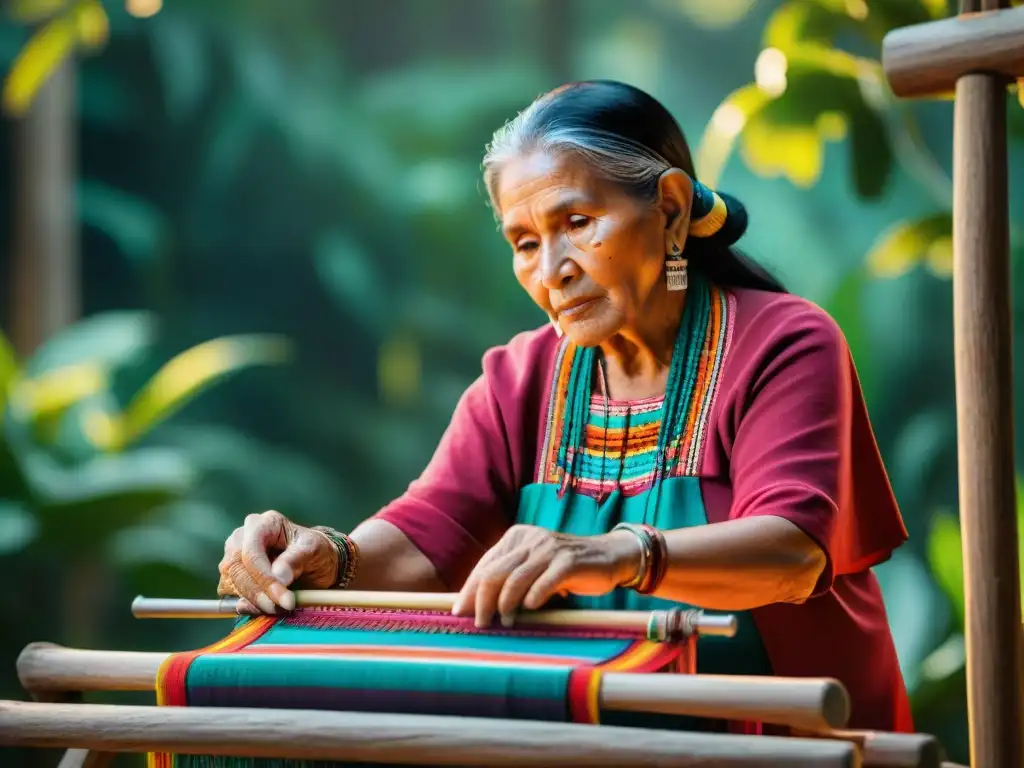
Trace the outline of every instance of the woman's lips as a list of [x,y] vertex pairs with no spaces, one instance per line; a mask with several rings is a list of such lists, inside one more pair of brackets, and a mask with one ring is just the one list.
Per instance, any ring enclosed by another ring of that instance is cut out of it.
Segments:
[[565,317],[572,317],[580,314],[588,310],[593,307],[597,300],[596,298],[592,298],[571,305],[563,309],[559,310],[559,315]]

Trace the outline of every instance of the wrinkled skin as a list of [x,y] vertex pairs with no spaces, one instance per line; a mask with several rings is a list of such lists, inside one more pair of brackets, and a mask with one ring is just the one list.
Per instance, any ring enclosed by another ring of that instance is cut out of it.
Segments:
[[332,586],[337,575],[338,553],[334,543],[322,533],[294,524],[278,511],[268,511],[261,514],[248,515],[242,527],[236,529],[226,541],[224,556],[219,565],[220,580],[217,594],[240,596],[243,600],[238,611],[245,613],[274,613],[278,606],[287,610],[294,608],[294,598],[284,585],[323,590]]
[[456,615],[474,616],[477,626],[489,626],[496,612],[509,624],[517,609],[537,610],[556,595],[574,594],[596,596],[606,594],[634,577],[639,567],[640,555],[636,538],[628,530],[600,536],[573,536],[530,525],[516,525],[509,529],[497,544],[484,555],[466,580],[453,609]]

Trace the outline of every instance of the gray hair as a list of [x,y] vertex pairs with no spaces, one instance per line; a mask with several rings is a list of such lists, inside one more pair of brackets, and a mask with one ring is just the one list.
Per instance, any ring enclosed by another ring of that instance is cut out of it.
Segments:
[[487,147],[482,163],[483,174],[492,209],[499,214],[496,198],[497,181],[502,167],[513,158],[521,157],[532,151],[543,151],[573,153],[589,165],[600,177],[617,184],[641,200],[652,203],[656,197],[658,180],[665,171],[674,166],[658,153],[641,144],[616,134],[598,129],[560,124],[558,120],[544,120],[542,114],[545,99],[540,99],[496,131]]

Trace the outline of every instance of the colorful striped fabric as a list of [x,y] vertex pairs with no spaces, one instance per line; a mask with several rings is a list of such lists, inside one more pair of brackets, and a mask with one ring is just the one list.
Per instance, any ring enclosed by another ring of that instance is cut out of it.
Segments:
[[[693,643],[672,644],[649,641],[640,632],[594,627],[524,626],[476,629],[472,620],[437,612],[340,608],[301,608],[284,618],[260,617],[241,620],[226,638],[204,649],[170,655],[157,676],[157,703],[161,706],[211,706],[313,709],[527,719],[561,722],[598,723],[601,718],[597,699],[602,672],[693,672]],[[149,757],[149,768],[220,768],[224,766],[283,766],[283,762],[155,754]]]
[[[591,396],[582,454],[571,482],[574,491],[598,498],[617,489],[628,497],[650,489],[653,481],[664,400],[663,396],[631,401],[606,401],[601,394]],[[675,461],[670,476],[694,476],[698,473],[706,437],[707,424],[722,375],[722,370],[732,337],[735,301],[726,291],[708,284],[709,311],[696,374],[696,382],[686,413],[686,429],[669,447],[668,458]],[[560,347],[548,399],[548,416],[543,458],[538,465],[537,482],[562,485],[565,472],[557,465],[558,451],[564,426],[570,376],[577,349],[566,337]]]

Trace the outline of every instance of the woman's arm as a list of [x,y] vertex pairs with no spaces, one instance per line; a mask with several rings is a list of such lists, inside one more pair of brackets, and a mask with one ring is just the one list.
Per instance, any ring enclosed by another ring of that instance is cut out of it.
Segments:
[[[712,524],[696,528],[663,531],[669,563],[664,579],[654,594],[658,597],[699,606],[711,610],[746,610],[777,602],[802,602],[810,596],[824,571],[826,558],[821,548],[797,526],[782,517],[758,516]],[[636,537],[628,531],[616,531],[623,547],[632,549],[628,562],[635,574],[639,565],[639,549]]]
[[347,588],[356,590],[379,591],[429,592],[442,592],[448,590],[431,561],[395,526],[384,520],[371,518],[354,529],[350,535],[360,550],[360,564]]

